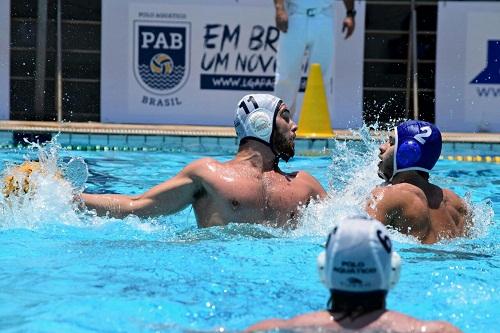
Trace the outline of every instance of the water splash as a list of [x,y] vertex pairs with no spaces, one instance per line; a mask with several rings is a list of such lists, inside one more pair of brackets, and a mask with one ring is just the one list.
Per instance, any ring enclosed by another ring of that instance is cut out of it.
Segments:
[[468,229],[469,237],[474,238],[481,238],[487,235],[491,228],[494,222],[494,211],[492,201],[488,199],[481,202],[476,203],[472,202],[472,196],[470,192],[467,192],[464,199],[465,199],[467,205],[472,213],[472,226]]
[[[27,161],[38,160],[41,167],[39,171],[34,171],[30,178],[30,190],[24,195],[6,197],[0,193],[0,229],[9,228],[19,228],[34,229],[44,225],[65,225],[89,228],[103,228],[104,233],[111,237],[113,233],[133,237],[158,238],[168,241],[188,242],[216,238],[248,237],[263,238],[276,237],[281,238],[311,236],[324,236],[331,230],[333,223],[348,216],[363,214],[366,200],[372,188],[380,184],[381,180],[376,173],[378,158],[378,146],[384,138],[376,125],[369,127],[365,125],[358,130],[353,130],[352,134],[360,138],[358,141],[334,140],[331,152],[331,163],[328,169],[328,198],[320,202],[315,200],[301,210],[301,218],[296,229],[290,230],[244,224],[232,224],[228,226],[198,230],[192,213],[184,219],[178,215],[148,219],[142,219],[132,216],[122,219],[99,217],[93,212],[82,210],[73,199],[74,195],[83,191],[88,174],[87,164],[80,158],[73,158],[66,162],[59,156],[63,148],[57,143],[57,137],[45,144],[31,143],[24,158]],[[493,219],[493,210],[491,202],[473,203],[469,195],[465,199],[474,212],[474,226],[471,234],[472,238],[482,237],[488,233]],[[403,243],[416,243],[415,239],[393,230],[389,230],[393,240]],[[16,167],[10,164],[4,171],[4,175],[14,175],[17,182],[22,183],[24,175],[13,171]],[[61,173],[67,181],[61,180]]]
[[366,200],[373,188],[382,182],[376,173],[378,160],[378,147],[381,141],[379,137],[380,132],[377,125],[369,127],[365,125],[357,130],[351,130],[352,134],[360,138],[360,141],[333,140],[332,161],[328,169],[328,198],[320,202],[316,201],[311,203],[301,211],[301,220],[298,228],[291,232],[294,236],[317,235],[326,235],[331,229],[335,221],[354,215],[366,215],[364,208]]
[[[0,228],[22,228],[33,229],[46,224],[54,224],[79,225],[86,224],[84,215],[78,213],[78,203],[73,199],[75,195],[83,190],[82,182],[86,181],[88,173],[85,163],[80,159],[73,159],[65,164],[59,156],[61,148],[57,143],[57,137],[51,141],[43,144],[29,142],[28,151],[24,157],[26,164],[37,160],[36,167],[32,169],[29,175],[25,172],[19,169],[19,165],[10,165],[3,171],[4,181],[3,185],[5,190],[7,177],[11,176],[16,191],[3,191],[0,195]],[[65,178],[65,171],[69,174],[69,178]]]
[[[322,201],[314,201],[301,209],[301,218],[298,228],[287,233],[292,236],[312,236],[325,235],[330,232],[335,222],[347,217],[357,215],[366,215],[364,207],[372,189],[382,182],[375,171],[378,167],[379,145],[385,138],[377,123],[372,126],[363,125],[359,130],[351,130],[352,134],[359,137],[361,141],[345,141],[335,140],[332,152],[332,161],[328,169],[328,179],[329,183],[328,198]],[[464,198],[472,213],[472,225],[467,239],[484,237],[488,233],[493,222],[494,211],[490,200],[474,203],[469,192]],[[403,234],[388,226],[389,234],[393,240],[400,243],[415,244],[420,243],[415,237]]]

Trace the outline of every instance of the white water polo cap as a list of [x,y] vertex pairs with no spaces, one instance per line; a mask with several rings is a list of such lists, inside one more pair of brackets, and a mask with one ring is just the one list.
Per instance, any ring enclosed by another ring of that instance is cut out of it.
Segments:
[[392,244],[385,226],[377,220],[364,217],[354,217],[341,220],[328,235],[326,249],[318,257],[317,263],[321,281],[329,289],[333,291],[352,292],[362,292],[387,291],[398,283],[401,266],[401,257],[392,250]]
[[240,143],[244,139],[253,139],[262,142],[271,147],[272,151],[277,155],[278,155],[272,146],[272,137],[275,126],[277,113],[283,102],[279,98],[269,94],[250,94],[245,96],[238,102],[234,122],[235,129]]

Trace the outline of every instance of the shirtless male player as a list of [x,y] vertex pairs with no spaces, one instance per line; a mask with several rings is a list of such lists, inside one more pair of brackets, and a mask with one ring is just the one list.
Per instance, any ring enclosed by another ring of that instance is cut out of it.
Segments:
[[119,217],[134,214],[140,217],[156,216],[176,213],[189,205],[193,206],[199,228],[226,224],[231,222],[244,223],[262,223],[274,226],[292,225],[297,221],[300,205],[306,205],[310,200],[324,198],[327,194],[318,181],[311,175],[303,171],[284,173],[278,166],[279,158],[287,161],[294,156],[295,148],[294,143],[297,127],[291,118],[287,106],[277,97],[265,94],[252,94],[243,97],[238,103],[234,123],[239,142],[239,149],[233,160],[224,163],[208,158],[200,159],[189,164],[174,177],[138,195],[102,194],[81,193],[81,198],[88,209],[96,209],[98,214]]
[[429,122],[409,120],[397,126],[387,142],[380,146],[379,176],[386,181],[383,185],[373,189],[366,206],[367,213],[383,223],[391,226],[403,233],[414,236],[423,243],[435,243],[441,239],[465,236],[471,221],[471,215],[465,201],[450,190],[441,188],[429,182],[429,173],[439,159],[442,145],[441,133],[437,127]]
[[385,227],[378,221],[371,219],[354,217],[339,221],[328,236],[325,251],[318,256],[317,262],[321,280],[331,294],[326,309],[298,315],[290,319],[268,319],[255,324],[248,328],[246,332],[290,331],[297,332],[386,332],[413,333],[417,332],[438,333],[457,333],[461,332],[458,328],[444,321],[423,321],[386,308],[386,300],[389,290],[395,286],[399,279],[401,264],[401,260],[398,254],[393,250],[391,241]]

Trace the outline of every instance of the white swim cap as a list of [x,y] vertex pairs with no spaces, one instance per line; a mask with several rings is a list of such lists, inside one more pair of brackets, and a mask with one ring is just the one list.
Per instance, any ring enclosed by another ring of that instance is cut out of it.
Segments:
[[271,142],[273,133],[275,126],[277,113],[283,101],[279,98],[269,94],[251,94],[245,96],[238,102],[234,122],[235,129],[240,143],[244,139],[253,139],[262,142],[271,147],[276,156],[277,154],[273,147]]
[[392,250],[392,245],[385,226],[376,220],[364,217],[346,218],[339,222],[329,234],[325,250],[318,257],[317,261],[320,278],[327,288],[334,291],[353,292],[389,291],[399,280],[401,261],[400,256]]

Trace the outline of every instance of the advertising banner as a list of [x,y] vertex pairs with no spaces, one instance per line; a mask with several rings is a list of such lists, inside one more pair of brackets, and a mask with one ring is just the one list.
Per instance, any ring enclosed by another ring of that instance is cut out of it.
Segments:
[[439,4],[436,68],[436,123],[445,131],[489,132],[500,132],[500,2],[453,2],[447,1]]
[[[268,0],[171,0],[167,2],[162,0],[103,0],[102,22],[101,99],[101,121],[106,122],[164,124],[215,125],[232,126],[236,104],[243,95],[252,92],[272,92],[276,65],[276,55],[279,32],[275,27],[273,2]],[[337,1],[335,6],[339,16],[335,55],[334,76],[340,78],[334,82],[333,100],[329,101],[333,128],[359,125],[362,121],[362,79],[364,2],[356,2],[358,11],[356,33],[350,40],[344,41],[341,34],[341,23],[345,13],[342,2]]]
[[10,91],[9,86],[10,52],[10,1],[0,1],[0,77],[0,120],[4,120],[9,119],[9,97]]

